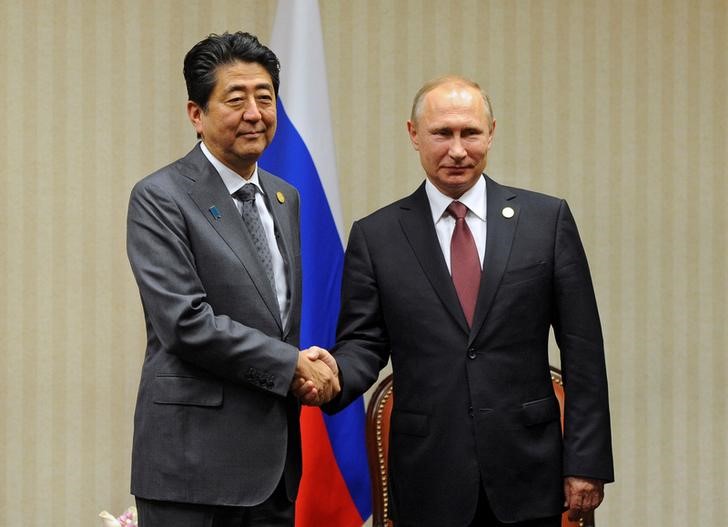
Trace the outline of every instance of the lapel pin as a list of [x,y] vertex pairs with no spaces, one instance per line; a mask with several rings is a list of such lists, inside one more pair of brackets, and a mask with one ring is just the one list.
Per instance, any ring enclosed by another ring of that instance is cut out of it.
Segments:
[[221,219],[222,216],[217,207],[213,205],[213,206],[209,208],[209,210],[211,214],[214,218],[218,220]]
[[505,218],[509,219],[513,217],[515,213],[514,209],[510,207],[506,207],[502,209],[502,214]]
[[277,193],[276,191],[276,196],[279,203],[283,204],[285,201],[285,197],[283,193],[279,191]]

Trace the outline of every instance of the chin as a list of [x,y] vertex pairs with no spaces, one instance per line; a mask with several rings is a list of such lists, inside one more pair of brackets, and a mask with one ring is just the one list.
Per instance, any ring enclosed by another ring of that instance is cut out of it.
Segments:
[[265,149],[265,145],[255,146],[251,145],[247,145],[246,147],[238,149],[237,153],[240,157],[244,158],[257,157],[261,156]]
[[454,176],[449,176],[445,179],[445,183],[450,187],[455,188],[468,188],[474,184],[476,180],[472,175],[458,175]]

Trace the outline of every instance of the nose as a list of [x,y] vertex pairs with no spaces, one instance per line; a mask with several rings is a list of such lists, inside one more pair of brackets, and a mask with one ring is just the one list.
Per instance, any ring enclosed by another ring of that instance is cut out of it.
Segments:
[[467,154],[465,150],[459,137],[455,136],[457,137],[453,137],[448,153],[451,158],[456,161],[461,161],[465,158]]
[[255,101],[256,100],[251,100],[249,104],[243,113],[243,120],[250,122],[255,122],[259,121],[262,117],[260,112]]

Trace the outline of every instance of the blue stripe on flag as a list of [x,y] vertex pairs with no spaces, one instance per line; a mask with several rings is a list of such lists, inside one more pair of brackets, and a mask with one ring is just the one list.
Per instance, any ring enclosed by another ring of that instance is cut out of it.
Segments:
[[294,185],[301,195],[301,250],[303,274],[303,298],[301,332],[301,348],[316,345],[327,348],[333,345],[340,300],[340,288],[343,259],[343,248],[319,177],[309,151],[285,112],[280,98],[277,103],[278,123],[274,139],[265,151],[259,162],[260,166]]
[[[311,155],[295,127],[288,117],[280,99],[277,103],[277,129],[274,139],[265,151],[259,162],[261,167],[286,180],[297,188],[301,196],[301,245],[303,276],[303,298],[301,332],[301,348],[316,345],[327,348],[333,346],[340,301],[340,287],[344,252],[327,199]],[[335,416],[324,416],[327,429],[337,463],[357,509],[364,519],[371,515],[370,479],[366,460],[363,399],[360,398]]]

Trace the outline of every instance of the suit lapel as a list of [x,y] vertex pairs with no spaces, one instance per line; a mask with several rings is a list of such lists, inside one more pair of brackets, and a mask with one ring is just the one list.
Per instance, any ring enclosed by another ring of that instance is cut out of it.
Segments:
[[404,200],[400,206],[401,211],[400,222],[405,235],[413,250],[424,273],[438,296],[461,328],[467,333],[469,330],[455,289],[438,241],[432,219],[431,210],[423,183],[409,198]]
[[[515,199],[516,194],[495,182],[486,176],[487,194],[487,236],[482,278],[470,338],[471,343],[484,323],[494,298],[509,259],[514,236],[519,217],[519,206]],[[504,216],[503,211],[507,206],[514,210],[514,215],[509,218]]]
[[[297,266],[296,253],[293,249],[295,236],[290,227],[298,221],[296,217],[292,223],[290,215],[296,213],[292,208],[293,201],[291,196],[286,196],[283,188],[276,184],[276,180],[267,172],[259,168],[259,179],[265,193],[266,205],[273,218],[278,246],[286,265],[287,279],[289,285],[291,309],[298,304],[300,293],[295,276]],[[292,313],[288,320],[285,330],[286,335],[290,330],[294,317]],[[283,196],[283,201],[279,200],[278,195]]]
[[234,203],[218,173],[204,155],[198,145],[183,159],[183,163],[190,165],[191,171],[184,173],[195,181],[189,193],[203,215],[240,260],[268,309],[282,330],[282,324],[277,300],[255,251],[253,242]]

